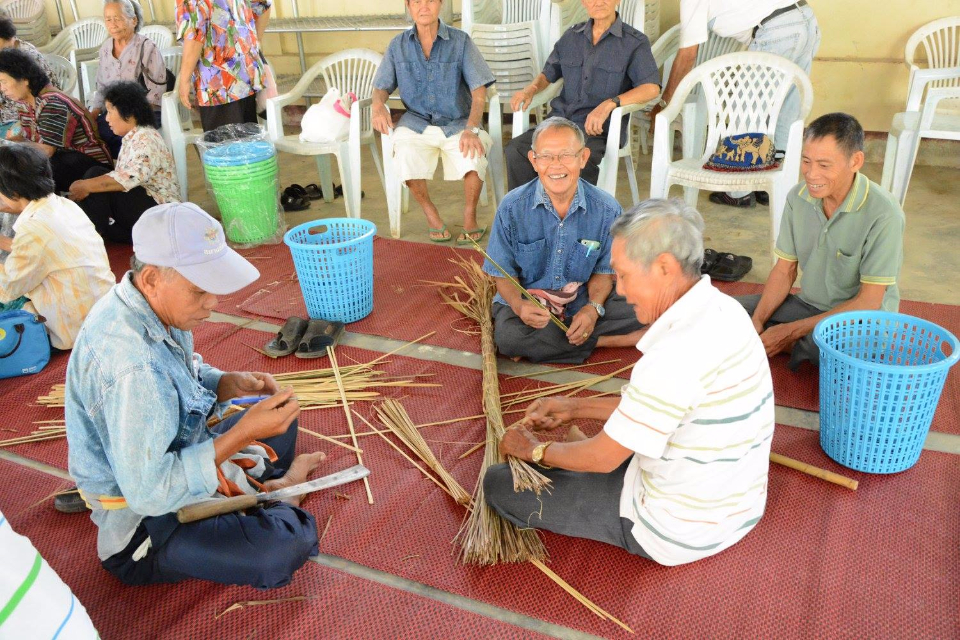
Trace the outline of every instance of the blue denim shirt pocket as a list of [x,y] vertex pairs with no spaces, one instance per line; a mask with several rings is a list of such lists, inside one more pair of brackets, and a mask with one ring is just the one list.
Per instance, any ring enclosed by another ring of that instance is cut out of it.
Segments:
[[545,239],[540,239],[530,243],[517,242],[516,259],[520,273],[524,280],[530,282],[538,279],[542,277],[545,269],[546,261],[546,256],[544,255]]
[[206,422],[211,410],[216,402],[216,395],[202,386],[197,381],[193,381],[194,387],[192,394],[182,393],[181,419],[176,436],[171,442],[168,451],[174,452],[196,443],[200,440],[200,435],[206,430]]
[[566,276],[568,281],[586,283],[592,275],[600,254],[600,250],[593,250],[588,253],[588,248],[579,242],[575,243],[568,263]]
[[417,95],[422,89],[421,65],[417,62],[410,62],[396,61],[397,82],[399,87],[408,91],[412,91]]

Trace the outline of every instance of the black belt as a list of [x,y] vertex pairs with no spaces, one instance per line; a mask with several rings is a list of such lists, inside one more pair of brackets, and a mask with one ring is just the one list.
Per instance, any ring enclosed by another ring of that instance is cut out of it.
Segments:
[[771,20],[779,16],[792,11],[797,10],[807,5],[806,0],[800,0],[794,4],[775,10],[763,19],[760,22],[752,31],[752,37],[755,37],[757,30],[762,26]]

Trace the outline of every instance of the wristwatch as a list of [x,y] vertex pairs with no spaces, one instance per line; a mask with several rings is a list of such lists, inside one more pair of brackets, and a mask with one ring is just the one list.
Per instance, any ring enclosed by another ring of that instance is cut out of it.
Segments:
[[618,95],[611,98],[609,99],[614,102],[616,108],[621,106],[620,96]]
[[660,108],[666,108],[668,105],[667,101],[665,100],[661,97],[661,98],[657,104]]
[[605,313],[605,307],[600,304],[595,302],[589,301],[588,304],[594,308],[597,312],[600,318],[604,317]]
[[532,462],[539,465],[544,466],[546,465],[541,465],[546,449],[554,442],[548,441],[538,445],[533,449],[532,456]]
[[465,130],[470,132],[477,136],[479,136],[479,134],[481,130],[479,127],[475,126],[473,127],[466,127],[466,129]]

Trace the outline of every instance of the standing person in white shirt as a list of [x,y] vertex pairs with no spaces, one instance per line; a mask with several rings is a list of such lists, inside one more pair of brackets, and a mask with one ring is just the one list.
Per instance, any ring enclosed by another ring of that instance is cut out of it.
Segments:
[[521,427],[508,430],[500,444],[500,452],[544,466],[542,473],[552,480],[551,492],[514,491],[510,468],[506,463],[489,468],[484,479],[484,493],[490,506],[515,525],[606,542],[664,565],[679,565],[714,555],[741,540],[762,517],[765,507],[770,446],[775,424],[772,381],[764,348],[750,319],[735,300],[713,287],[708,276],[701,276],[703,221],[697,211],[678,200],[647,200],[618,218],[610,231],[614,237],[611,263],[618,277],[617,289],[635,309],[639,321],[650,326],[636,346],[642,353],[620,398],[582,398],[554,397],[535,401],[527,410],[525,422],[535,430],[552,429],[575,420],[605,419],[604,429],[591,439],[572,427],[565,442],[540,441],[534,433]]
[[[707,42],[710,30],[722,37],[731,37],[748,44],[748,50],[772,53],[792,61],[809,74],[821,40],[821,34],[814,11],[805,0],[794,2],[790,0],[680,0],[680,46],[659,103],[651,113],[651,122],[659,111],[669,103],[679,83],[694,67],[699,46]],[[773,143],[781,150],[786,143],[790,124],[798,118],[800,107],[799,94],[794,86],[788,94],[779,114]],[[769,197],[764,193],[737,192],[729,194],[719,192],[710,194],[711,202],[740,207],[752,207],[757,202],[766,205]]]

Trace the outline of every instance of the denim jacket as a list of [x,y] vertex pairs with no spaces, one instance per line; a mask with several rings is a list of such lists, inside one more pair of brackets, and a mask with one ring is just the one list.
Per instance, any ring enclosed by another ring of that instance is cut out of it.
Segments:
[[[216,393],[222,372],[204,363],[193,351],[192,333],[172,328],[167,330],[133,283],[129,272],[92,309],[80,331],[67,367],[65,411],[69,449],[69,471],[83,494],[94,506],[91,518],[99,528],[98,555],[103,560],[123,550],[144,516],[160,516],[215,494],[218,484],[213,437],[205,424],[211,415],[221,410]],[[99,503],[101,497],[123,497],[127,508],[110,509],[109,500]]]
[[[612,240],[610,229],[615,219],[621,215],[623,209],[612,196],[581,179],[567,215],[561,220],[538,178],[508,193],[500,203],[492,227],[487,253],[501,267],[528,289],[558,290],[570,282],[586,283],[593,274],[612,274],[610,255]],[[588,296],[587,287],[582,286],[575,300],[567,306],[567,315],[572,316],[587,303]],[[487,259],[482,270],[495,277],[503,277],[503,273]],[[581,240],[599,243],[599,249],[589,249]],[[497,293],[494,303],[505,304],[505,300]]]

